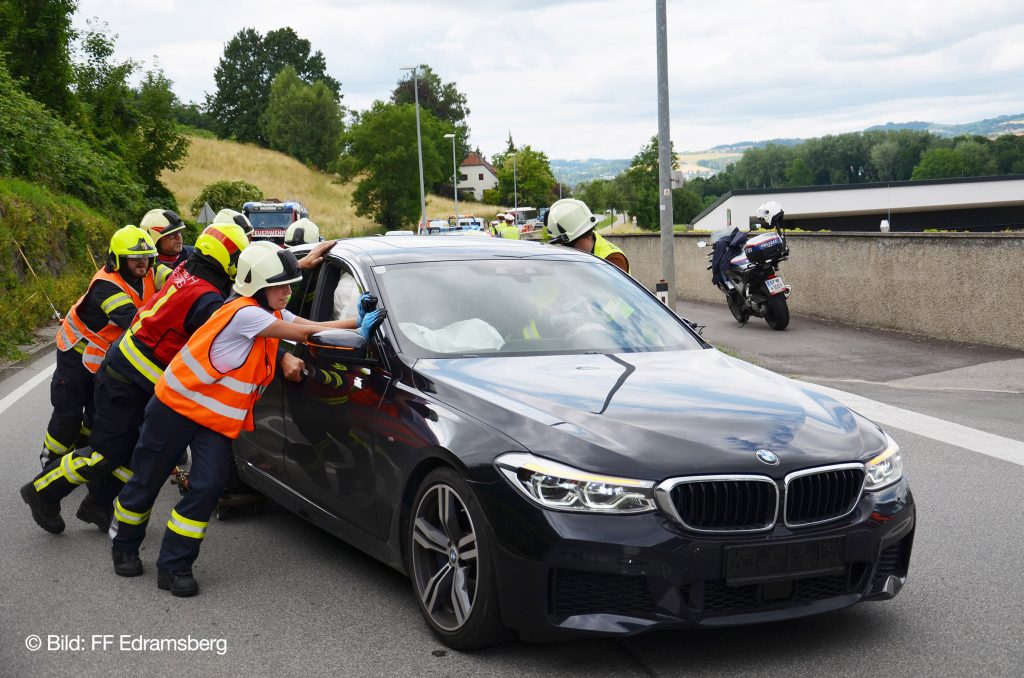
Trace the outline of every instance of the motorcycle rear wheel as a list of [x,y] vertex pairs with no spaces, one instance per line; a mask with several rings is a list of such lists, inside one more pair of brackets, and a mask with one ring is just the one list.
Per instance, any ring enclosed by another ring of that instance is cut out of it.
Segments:
[[733,291],[726,294],[729,309],[734,317],[739,323],[744,324],[748,321],[750,315],[749,311],[743,307],[742,302],[739,298],[738,293]]
[[774,330],[779,331],[785,330],[789,323],[790,318],[787,301],[783,294],[768,297],[765,306],[764,318],[769,327]]

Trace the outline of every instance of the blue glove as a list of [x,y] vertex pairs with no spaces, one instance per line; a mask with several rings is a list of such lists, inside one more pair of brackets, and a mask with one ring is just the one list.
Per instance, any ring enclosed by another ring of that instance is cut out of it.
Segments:
[[363,323],[366,313],[372,310],[376,307],[378,301],[376,297],[372,295],[368,292],[364,292],[359,298],[357,306],[358,312],[358,322],[360,326]]
[[387,309],[381,308],[366,313],[358,329],[359,332],[369,341],[373,334],[382,323],[387,316]]

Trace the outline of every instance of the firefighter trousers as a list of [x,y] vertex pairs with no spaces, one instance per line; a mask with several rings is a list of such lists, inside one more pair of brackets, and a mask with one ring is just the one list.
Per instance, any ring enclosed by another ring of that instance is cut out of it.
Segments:
[[124,378],[104,365],[95,378],[93,427],[88,448],[67,454],[49,465],[34,480],[35,489],[50,502],[58,503],[80,485],[87,482],[90,499],[99,506],[110,506],[117,495],[131,477],[130,458],[137,441],[146,405],[153,393]]
[[211,516],[228,483],[232,460],[232,440],[224,435],[200,425],[181,415],[154,397],[146,407],[144,424],[133,454],[133,476],[114,502],[114,520],[112,524],[113,550],[137,554],[144,538],[153,504],[186,447],[191,449],[190,487],[170,513],[157,562],[157,567],[172,572],[189,572],[197,556]]
[[44,436],[42,457],[48,457],[52,460],[87,444],[93,418],[93,398],[94,378],[92,373],[84,367],[81,353],[74,349],[66,351],[58,351],[55,370],[50,383],[50,397],[53,410]]

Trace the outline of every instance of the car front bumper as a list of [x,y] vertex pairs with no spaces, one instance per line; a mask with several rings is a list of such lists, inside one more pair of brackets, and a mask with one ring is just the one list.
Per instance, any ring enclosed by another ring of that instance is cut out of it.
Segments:
[[[865,600],[883,600],[896,596],[906,580],[915,527],[915,506],[906,479],[880,491],[864,493],[853,512],[842,519],[813,527],[790,529],[780,524],[765,534],[706,535],[689,532],[662,512],[617,516],[548,511],[531,504],[506,483],[490,483],[479,494],[496,540],[495,569],[498,577],[502,615],[505,623],[529,640],[550,640],[580,635],[630,635],[653,629],[735,625],[796,618],[843,608]],[[757,569],[757,558],[777,558],[794,544],[803,552],[822,543],[838,545],[839,558],[826,569],[812,568],[769,575]],[[747,572],[742,580],[727,577],[727,549],[754,546],[763,547],[748,553],[755,562],[755,573]]]

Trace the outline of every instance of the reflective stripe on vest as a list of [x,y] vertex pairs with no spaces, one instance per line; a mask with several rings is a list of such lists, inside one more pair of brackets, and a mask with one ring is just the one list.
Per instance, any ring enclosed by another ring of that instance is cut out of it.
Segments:
[[167,526],[169,529],[180,535],[197,539],[202,539],[208,526],[208,522],[192,520],[181,515],[173,508]]
[[[213,343],[240,310],[247,306],[259,306],[256,301],[248,297],[240,297],[229,302],[216,311],[210,318],[188,341],[171,361],[156,385],[154,393],[158,399],[173,410],[200,425],[234,439],[244,430],[253,430],[252,407],[267,385],[272,381],[276,365],[277,339],[256,336],[243,364],[223,374],[212,366],[209,357]],[[281,319],[281,312],[274,312],[275,318]]]
[[134,341],[133,333],[129,331],[122,338],[118,345],[118,347],[122,354],[136,370],[154,384],[155,384],[163,373],[163,369],[151,361],[139,350]]
[[66,316],[57,335],[57,346],[62,351],[67,351],[84,339],[88,342],[83,352],[83,365],[91,372],[96,373],[108,348],[124,331],[119,325],[108,321],[107,325],[97,331],[90,330],[80,317],[78,311],[94,285],[99,281],[104,280],[116,285],[122,291],[112,295],[101,302],[100,308],[108,316],[114,310],[129,303],[137,307],[142,306],[155,292],[155,284],[152,270],[148,271],[143,279],[143,292],[141,297],[130,284],[116,272],[107,272],[104,267],[94,275],[86,294],[82,295]]

